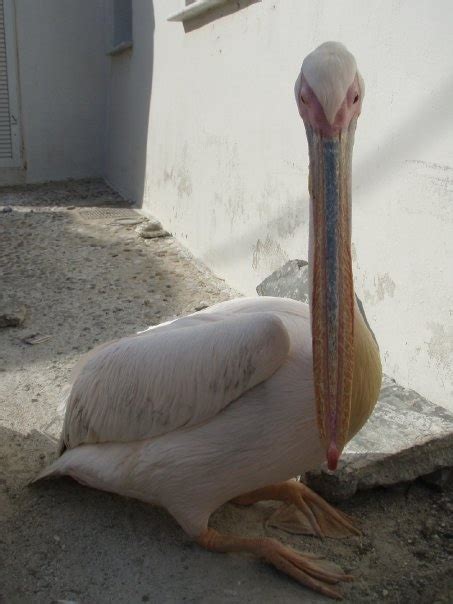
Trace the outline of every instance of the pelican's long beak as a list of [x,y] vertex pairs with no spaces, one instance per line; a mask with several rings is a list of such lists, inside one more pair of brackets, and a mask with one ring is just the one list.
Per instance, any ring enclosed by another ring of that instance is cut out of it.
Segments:
[[325,138],[308,126],[307,131],[310,153],[310,190],[313,208],[314,247],[313,251],[312,320],[313,360],[315,392],[318,424],[322,441],[326,449],[326,455],[329,469],[336,469],[338,460],[347,440],[351,403],[353,371],[353,332],[354,302],[351,251],[351,165],[354,134],[356,119],[345,129],[341,130],[336,136]]

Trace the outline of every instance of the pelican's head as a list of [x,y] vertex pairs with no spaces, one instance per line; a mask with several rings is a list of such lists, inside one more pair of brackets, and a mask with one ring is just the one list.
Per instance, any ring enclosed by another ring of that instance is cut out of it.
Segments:
[[326,42],[313,51],[304,59],[301,70],[295,85],[295,94],[299,112],[305,124],[306,128],[311,129],[327,139],[339,136],[341,131],[347,130],[352,122],[354,122],[360,113],[364,94],[364,83],[358,71],[354,56],[341,44],[337,42]]
[[309,186],[312,207],[310,260],[312,264],[311,307],[314,381],[318,423],[321,439],[324,445],[329,468],[335,469],[340,455],[347,441],[351,406],[353,366],[353,335],[354,301],[351,254],[351,165],[354,134],[357,118],[360,113],[364,89],[354,58],[342,44],[327,41],[305,58],[295,86],[296,102],[305,126],[309,146],[310,164]]

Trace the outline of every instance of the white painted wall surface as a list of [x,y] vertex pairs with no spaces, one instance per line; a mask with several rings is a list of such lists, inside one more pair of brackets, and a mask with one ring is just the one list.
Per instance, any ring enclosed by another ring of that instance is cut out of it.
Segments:
[[16,19],[18,43],[22,128],[28,182],[97,176],[102,176],[104,160],[107,61],[104,32],[104,0],[47,0],[43,2],[32,0],[16,0]]
[[[305,55],[324,40],[341,40],[354,53],[366,83],[366,96],[356,135],[353,199],[353,239],[356,288],[379,340],[385,371],[402,383],[419,391],[431,400],[453,409],[453,102],[453,54],[450,47],[453,4],[447,0],[437,0],[434,5],[423,0],[317,1],[287,0],[260,2],[185,33],[183,24],[166,22],[166,17],[183,6],[182,0],[155,1],[155,19],[153,83],[149,116],[142,125],[148,133],[144,209],[153,214],[213,270],[245,294],[254,294],[257,283],[290,258],[306,258],[308,237],[307,152],[304,130],[293,97],[293,84]],[[116,105],[116,114],[130,113],[135,94],[143,94],[139,76],[133,68],[122,74],[122,82],[132,86],[128,93],[114,88],[111,102]],[[134,17],[134,62],[140,63],[138,36],[148,35],[142,21],[145,2],[134,1]],[[114,153],[129,153],[137,123],[129,136],[125,129]],[[122,180],[118,173],[114,181],[123,191]]]

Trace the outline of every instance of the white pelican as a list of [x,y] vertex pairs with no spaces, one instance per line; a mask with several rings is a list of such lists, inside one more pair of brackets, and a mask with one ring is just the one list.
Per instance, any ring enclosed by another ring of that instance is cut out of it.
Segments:
[[208,527],[210,514],[228,500],[247,505],[263,499],[293,503],[299,516],[281,515],[282,525],[294,530],[302,512],[313,534],[334,536],[357,533],[349,520],[292,477],[319,466],[325,457],[333,470],[345,444],[367,420],[377,400],[382,376],[378,347],[354,299],[351,259],[351,161],[354,133],[365,90],[353,56],[339,43],[326,42],[306,57],[295,87],[297,104],[306,129],[310,155],[309,182],[311,212],[309,246],[310,306],[289,299],[269,298],[237,299],[96,348],[78,365],[67,402],[59,458],[39,478],[67,474],[83,484],[165,507],[189,535],[205,548],[219,552],[246,551],[255,554],[304,585],[334,598],[342,597],[331,584],[352,579],[313,556],[302,554],[270,538],[255,539],[222,534]]

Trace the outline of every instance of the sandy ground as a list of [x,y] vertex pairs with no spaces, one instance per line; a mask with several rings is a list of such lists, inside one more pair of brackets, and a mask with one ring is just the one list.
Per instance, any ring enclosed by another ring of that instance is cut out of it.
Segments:
[[[56,410],[71,369],[81,354],[103,341],[122,336],[199,307],[229,298],[234,292],[197,263],[173,238],[145,240],[137,236],[126,204],[102,182],[92,181],[2,190],[0,204],[12,208],[0,212],[0,242],[1,298],[16,307],[26,304],[27,316],[23,326],[0,328],[0,601],[7,603],[44,603],[69,601],[87,604],[114,602],[197,603],[326,602],[250,556],[210,554],[194,545],[165,511],[131,500],[84,488],[68,479],[27,486],[36,473],[53,458],[61,421]],[[364,537],[338,541],[292,536],[263,526],[272,506],[263,504],[244,509],[228,503],[213,516],[212,525],[221,530],[250,535],[271,535],[301,550],[321,553],[355,575],[357,581],[344,589],[346,602],[453,603],[453,487],[438,492],[421,481],[391,489],[361,493],[340,507],[360,520]],[[26,344],[23,339],[36,334],[51,338],[37,345]]]

